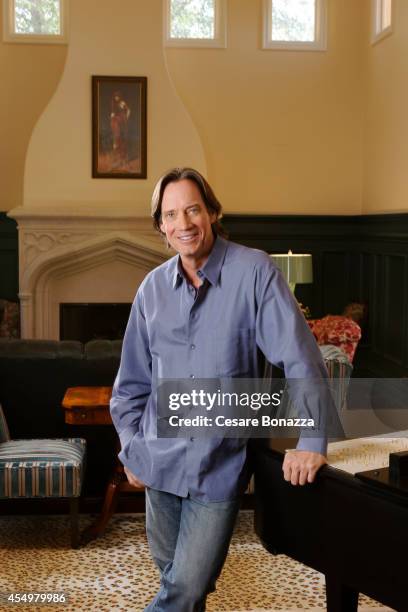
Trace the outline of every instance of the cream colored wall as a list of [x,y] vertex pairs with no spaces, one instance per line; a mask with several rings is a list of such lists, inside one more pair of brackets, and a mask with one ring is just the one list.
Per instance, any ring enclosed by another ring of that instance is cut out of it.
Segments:
[[407,177],[408,157],[408,0],[395,0],[394,33],[373,45],[367,43],[365,56],[367,80],[367,110],[364,131],[364,174],[362,208],[362,213],[379,213],[404,212],[408,211],[408,182]]
[[[91,73],[114,74],[152,74],[140,62],[141,55],[153,55],[156,62],[163,56],[161,32],[161,0],[126,0],[120,12],[113,12],[111,2],[71,0],[75,25],[70,44],[71,61],[67,80],[52,98],[64,70],[67,47],[59,45],[21,45],[0,43],[0,64],[2,91],[0,98],[0,210],[8,210],[22,204],[25,157],[32,133],[35,145],[29,164],[25,203],[70,200],[82,207],[84,200],[111,201],[124,196],[130,203],[138,199],[141,212],[157,174],[182,158],[189,161],[188,133],[193,134],[195,157],[190,163],[207,164],[208,176],[228,212],[341,214],[402,211],[408,208],[404,172],[408,150],[406,111],[408,94],[407,59],[408,1],[396,0],[396,27],[393,35],[374,46],[368,44],[369,0],[329,0],[328,53],[261,51],[261,0],[233,0],[228,2],[228,49],[166,49],[164,53],[176,91],[167,82],[164,98],[160,81],[167,78],[165,69],[160,68],[158,82],[149,81],[150,126],[149,151],[149,181],[94,180],[90,179],[90,97],[88,77]],[[167,100],[174,101],[179,93],[187,110],[177,105],[177,117],[184,116],[188,128],[182,139],[174,137]],[[66,123],[68,111],[69,135],[64,139],[58,132]],[[80,141],[71,143],[76,118]],[[54,103],[62,92],[63,103],[58,110]],[[187,111],[199,132],[196,136]],[[55,171],[61,179],[54,185]],[[60,150],[54,160],[56,143]],[[79,90],[75,79],[82,79]],[[205,149],[200,153],[200,138]]]
[[234,0],[228,3],[228,44],[226,50],[192,49],[167,49],[168,65],[176,86],[201,135],[207,159],[209,177],[227,212],[327,214],[358,214],[361,210],[362,171],[362,123],[363,101],[362,58],[364,6],[362,2],[354,0],[329,0],[328,52],[282,52],[260,50],[262,1]]
[[23,192],[23,179],[25,159],[28,143],[34,126],[55,90],[62,73],[68,48],[64,45],[11,44],[2,42],[3,22],[3,11],[1,5],[0,16],[0,72],[1,78],[0,113],[0,211],[7,211],[22,204]]
[[[206,165],[200,138],[168,76],[163,54],[162,35],[162,0],[120,0],[120,8],[110,0],[69,0],[70,20],[69,46],[65,69],[55,94],[34,129],[27,154],[24,181],[24,206],[28,208],[48,208],[60,213],[69,214],[85,210],[110,213],[125,210],[130,214],[148,216],[153,188],[159,176],[171,166],[190,163],[206,174]],[[134,180],[112,179],[94,179],[91,175],[91,75],[146,76],[148,80],[147,93],[147,179]]]

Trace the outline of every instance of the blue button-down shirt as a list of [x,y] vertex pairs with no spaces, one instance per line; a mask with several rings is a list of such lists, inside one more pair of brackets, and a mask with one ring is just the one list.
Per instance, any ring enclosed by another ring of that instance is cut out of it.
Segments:
[[[189,496],[206,501],[232,500],[246,488],[250,476],[246,460],[246,446],[244,440],[216,438],[157,438],[157,420],[156,391],[158,379],[214,378],[227,377],[262,378],[259,349],[271,363],[283,368],[287,378],[323,378],[327,373],[319,349],[292,294],[280,272],[267,254],[217,237],[206,263],[198,273],[203,282],[197,291],[186,279],[177,255],[148,274],[142,283],[135,298],[124,338],[121,361],[111,400],[111,417],[120,437],[122,448],[118,458],[141,480],[150,487],[184,497]],[[302,437],[297,448],[326,453],[326,440]]]

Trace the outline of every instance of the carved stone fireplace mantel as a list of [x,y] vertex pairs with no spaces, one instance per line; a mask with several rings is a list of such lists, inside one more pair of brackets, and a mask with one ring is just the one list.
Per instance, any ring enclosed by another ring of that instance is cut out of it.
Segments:
[[164,262],[171,254],[166,248],[162,239],[153,229],[151,218],[134,216],[129,208],[122,208],[117,204],[105,205],[97,210],[93,207],[81,206],[60,206],[56,209],[23,207],[12,210],[8,215],[18,221],[19,239],[19,294],[21,305],[21,338],[59,339],[59,311],[61,303],[127,303],[132,302],[137,289],[147,272]]

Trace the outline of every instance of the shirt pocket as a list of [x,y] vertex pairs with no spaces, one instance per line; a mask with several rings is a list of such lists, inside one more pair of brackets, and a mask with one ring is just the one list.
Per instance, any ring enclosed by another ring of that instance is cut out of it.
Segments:
[[226,331],[218,331],[215,340],[215,357],[216,375],[222,377],[243,377],[251,375],[251,368],[255,330],[247,328],[239,328]]

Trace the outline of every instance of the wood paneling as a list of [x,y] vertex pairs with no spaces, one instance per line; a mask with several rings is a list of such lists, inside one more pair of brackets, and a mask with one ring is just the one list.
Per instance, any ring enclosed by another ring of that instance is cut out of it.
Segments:
[[223,222],[232,240],[274,253],[285,252],[290,248],[295,252],[307,252],[313,255],[314,281],[312,285],[298,285],[295,292],[299,301],[309,306],[314,317],[341,313],[346,304],[353,301],[366,303],[368,310],[368,321],[360,344],[372,352],[371,358],[373,364],[377,354],[379,363],[387,363],[388,377],[392,372],[394,363],[399,376],[408,369],[408,214],[345,216],[273,216],[225,215]]
[[17,226],[15,221],[7,217],[5,213],[0,212],[0,299],[8,299],[13,301],[17,301],[18,287],[18,245]]

